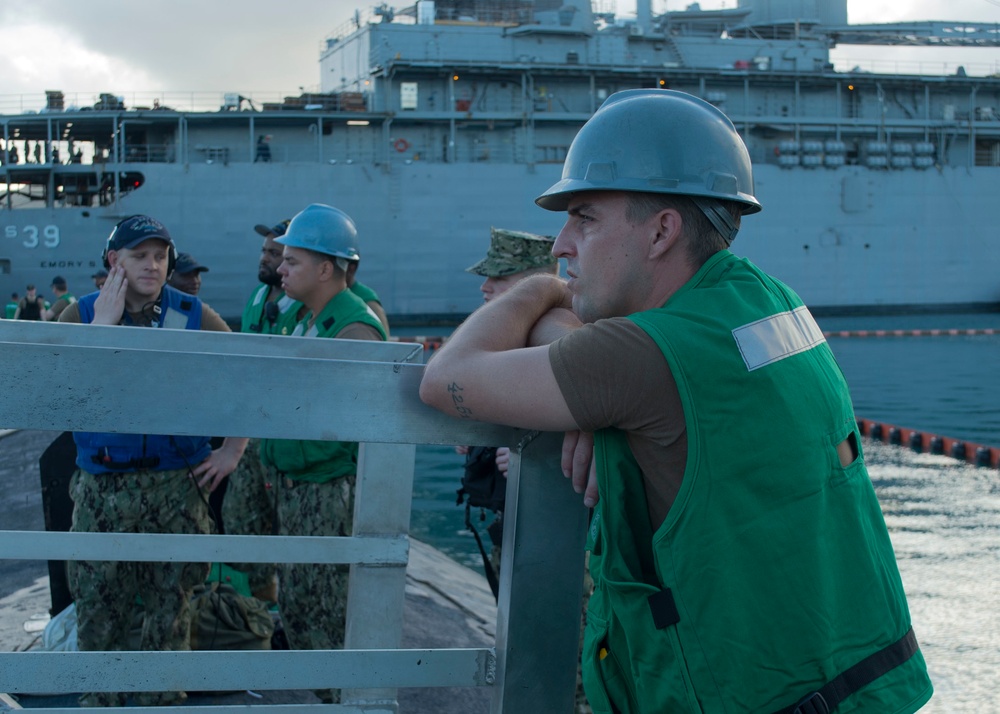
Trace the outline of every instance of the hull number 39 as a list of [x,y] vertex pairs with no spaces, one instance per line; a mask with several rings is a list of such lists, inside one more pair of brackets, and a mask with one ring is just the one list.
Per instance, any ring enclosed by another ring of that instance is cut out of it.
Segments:
[[20,227],[9,225],[5,227],[4,233],[6,240],[20,240],[23,246],[30,249],[39,247],[54,248],[60,244],[60,232],[58,226],[49,224],[44,226],[26,225]]

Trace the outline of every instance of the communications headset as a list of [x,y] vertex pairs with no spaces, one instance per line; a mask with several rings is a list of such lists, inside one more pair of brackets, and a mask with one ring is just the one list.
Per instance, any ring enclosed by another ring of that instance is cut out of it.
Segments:
[[261,313],[260,318],[257,323],[250,325],[250,331],[256,333],[262,333],[265,318],[272,328],[280,315],[280,309],[277,302],[273,300],[269,300],[264,303],[264,308]]

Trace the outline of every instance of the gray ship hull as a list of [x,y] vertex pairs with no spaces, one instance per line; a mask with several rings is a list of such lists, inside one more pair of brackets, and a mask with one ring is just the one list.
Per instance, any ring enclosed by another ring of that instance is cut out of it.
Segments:
[[[480,258],[489,226],[514,226],[542,233],[557,234],[564,216],[536,208],[532,199],[559,178],[560,166],[413,164],[393,166],[388,173],[376,166],[299,164],[143,165],[147,183],[159,187],[156,192],[137,191],[122,198],[118,208],[43,209],[0,212],[3,252],[10,269],[0,277],[0,291],[21,291],[28,282],[44,290],[56,273],[67,277],[74,294],[88,293],[107,233],[121,216],[144,212],[163,219],[180,247],[212,269],[203,278],[202,297],[227,318],[237,318],[255,282],[259,239],[251,226],[277,222],[315,201],[344,206],[357,222],[364,252],[359,277],[379,293],[389,314],[412,323],[465,315],[480,304],[479,278],[464,271]],[[733,248],[796,289],[808,305],[822,312],[987,306],[1000,304],[1000,274],[988,256],[997,237],[991,202],[1000,192],[995,170],[975,168],[889,174],[852,166],[834,170],[757,166],[757,193],[765,211],[747,218]],[[57,244],[47,245],[46,234],[60,236]]]
[[564,217],[535,207],[533,199],[557,180],[573,136],[607,96],[622,89],[665,87],[702,97],[727,113],[748,146],[763,212],[747,217],[733,248],[793,287],[816,312],[938,310],[1000,307],[1000,271],[992,258],[997,235],[992,203],[1000,193],[1000,76],[873,74],[835,71],[828,50],[842,38],[854,43],[1000,46],[995,26],[913,22],[904,26],[847,26],[846,0],[830,0],[814,18],[815,3],[790,3],[802,12],[791,22],[768,2],[745,0],[729,10],[650,13],[648,2],[633,24],[594,12],[585,0],[441,0],[393,13],[385,7],[328,37],[320,57],[321,91],[258,106],[238,95],[226,95],[221,106],[169,109],[167,97],[132,107],[106,93],[91,107],[64,106],[61,92],[48,92],[43,112],[0,117],[4,141],[0,156],[0,289],[9,294],[33,283],[46,293],[54,275],[64,275],[75,293],[87,293],[107,235],[117,219],[135,213],[149,213],[167,224],[180,248],[211,269],[203,278],[202,296],[226,318],[237,319],[257,277],[258,223],[272,225],[316,201],[343,208],[358,224],[362,259],[358,278],[376,290],[395,324],[457,320],[480,304],[479,279],[464,271],[483,255],[491,225],[555,235]]

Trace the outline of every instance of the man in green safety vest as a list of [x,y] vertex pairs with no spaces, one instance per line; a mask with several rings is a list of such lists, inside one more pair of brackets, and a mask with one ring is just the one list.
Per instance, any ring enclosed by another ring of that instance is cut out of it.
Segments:
[[[283,260],[278,269],[282,288],[288,296],[301,302],[306,311],[292,331],[292,336],[384,341],[387,333],[377,315],[347,285],[348,266],[359,257],[357,231],[353,220],[345,213],[329,205],[311,204],[292,219],[283,235],[274,240],[283,247]],[[277,475],[277,514],[279,535],[348,536],[352,534],[358,447],[354,442],[281,439],[261,439],[260,452],[263,464]],[[278,565],[278,606],[291,649],[338,649],[344,646],[349,566],[287,563]],[[339,701],[339,691],[322,690],[317,693],[325,703]]]
[[582,661],[586,694],[594,712],[869,712],[907,714],[921,708],[933,691],[913,630],[891,543],[866,469],[847,385],[816,322],[794,291],[728,250],[744,217],[762,209],[755,196],[749,154],[734,126],[716,106],[672,90],[627,90],[611,96],[579,132],[567,154],[561,179],[535,201],[542,208],[569,214],[552,252],[567,261],[568,282],[547,275],[529,278],[475,312],[427,366],[420,390],[423,401],[449,414],[530,429],[570,432],[566,439],[586,454],[593,442],[593,461],[570,474],[586,505],[596,507],[587,538],[595,590],[590,602]]
[[[230,476],[221,511],[226,533],[238,535],[272,535],[275,531],[277,522],[275,485],[276,475],[265,467],[260,458],[260,439],[251,439],[236,469]],[[286,295],[281,286],[281,277],[277,271],[282,262],[283,246],[275,242],[287,229],[291,219],[286,219],[273,226],[257,224],[253,230],[263,238],[258,267],[258,285],[251,294],[242,313],[241,332],[254,334],[275,335],[290,334],[296,325],[299,313],[304,310],[302,303]],[[276,565],[268,563],[231,563],[233,567],[245,574],[252,594],[261,601],[277,603]]]

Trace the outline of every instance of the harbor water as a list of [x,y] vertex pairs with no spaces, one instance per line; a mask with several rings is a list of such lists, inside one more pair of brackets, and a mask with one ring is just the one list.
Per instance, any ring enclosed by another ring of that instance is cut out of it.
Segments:
[[[922,711],[942,714],[956,712],[1000,713],[1000,699],[995,686],[1000,674],[1000,471],[963,464],[949,457],[916,453],[906,448],[864,440],[864,448],[871,476],[891,534],[917,634],[935,685],[936,695]],[[849,383],[857,416],[1000,448],[1000,334],[986,335],[832,337],[827,338]],[[471,567],[482,570],[481,558],[472,535],[464,528],[464,508],[454,504],[463,460],[448,447],[420,447],[411,531]],[[1000,330],[1000,313],[818,318],[823,331],[876,331],[950,329]],[[491,517],[477,525],[483,538]]]
[[[828,341],[847,379],[857,415],[861,417],[1000,448],[1000,381],[996,372],[1000,364],[1000,334],[933,336],[829,337]],[[916,315],[817,319],[824,331],[931,330],[935,329],[990,330],[1000,333],[1000,313],[973,313],[969,314]]]

